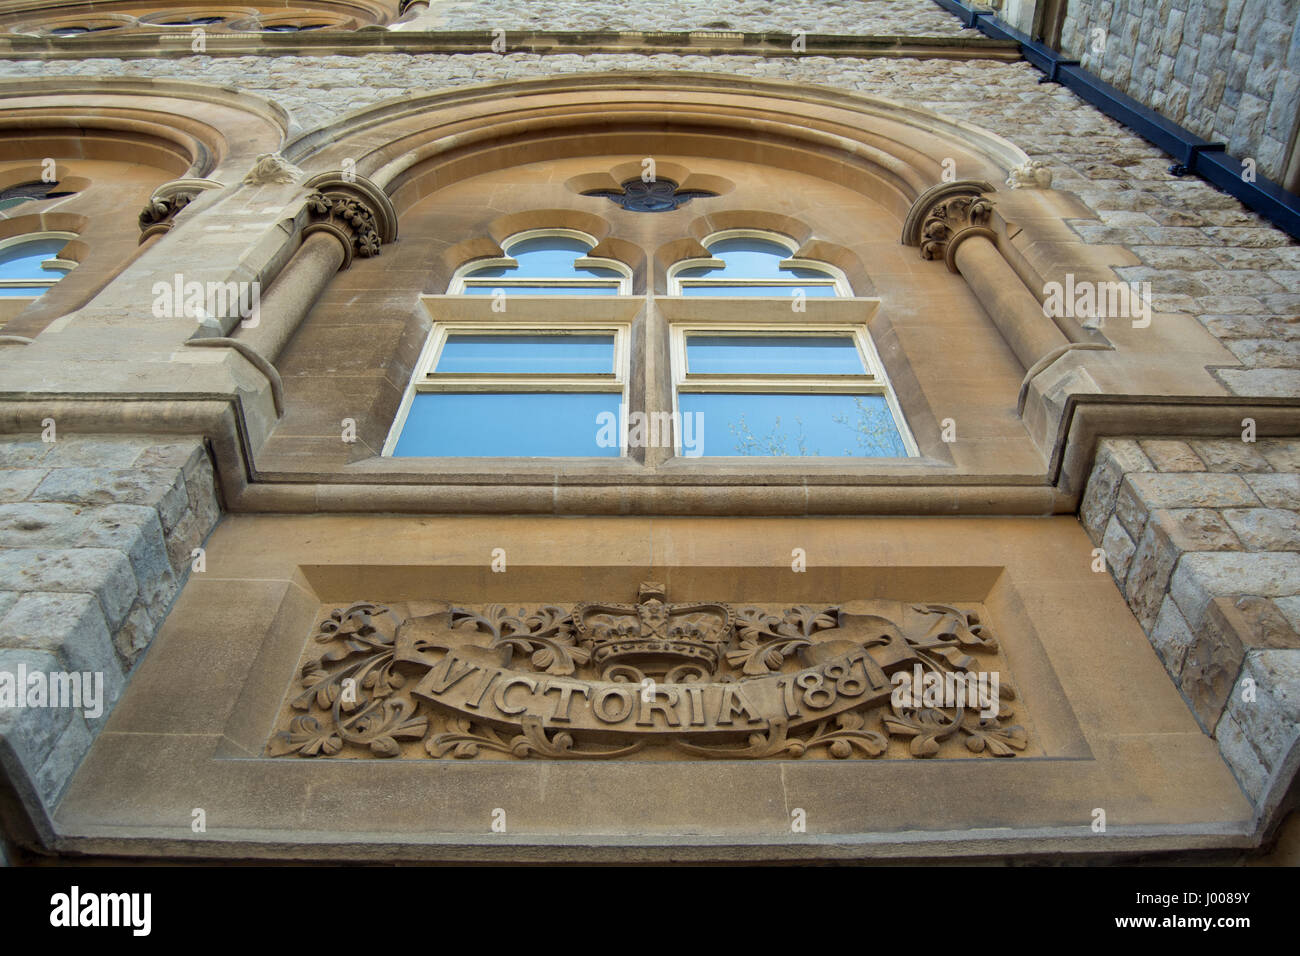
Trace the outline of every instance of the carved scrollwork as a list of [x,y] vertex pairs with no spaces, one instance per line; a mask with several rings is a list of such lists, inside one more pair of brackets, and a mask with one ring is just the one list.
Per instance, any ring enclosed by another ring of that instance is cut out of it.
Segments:
[[977,610],[945,604],[854,602],[853,606],[670,604],[661,585],[646,584],[637,604],[454,607],[443,603],[435,614],[365,602],[333,609],[319,627],[282,721],[268,748],[271,756],[337,757],[617,759],[646,750],[702,759],[834,759],[958,755],[948,744],[962,741],[969,755],[1013,756],[1028,746],[1024,727],[1006,723],[1015,694],[996,669],[999,644]]

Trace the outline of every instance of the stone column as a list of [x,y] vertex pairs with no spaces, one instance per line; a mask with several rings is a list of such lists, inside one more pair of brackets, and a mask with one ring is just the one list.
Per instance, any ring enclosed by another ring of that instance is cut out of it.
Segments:
[[267,296],[261,302],[256,326],[245,324],[239,328],[237,339],[273,363],[334,275],[351,261],[353,251],[334,234],[322,231],[307,236],[302,244],[282,270]]
[[302,231],[303,242],[279,274],[261,303],[257,324],[242,324],[235,337],[273,364],[337,271],[349,267],[355,256],[368,257],[379,255],[382,244],[396,239],[396,214],[385,193],[367,179],[353,174],[331,173],[314,177],[305,184],[314,189],[305,202],[309,222]]
[[961,274],[1021,363],[1028,369],[1048,353],[1071,344],[996,248],[997,234],[988,226],[993,204],[981,194],[994,191],[990,183],[963,181],[935,186],[918,197],[904,224],[903,243],[918,247],[924,259],[944,259],[951,271]]
[[963,276],[1023,365],[1028,368],[1051,351],[1068,345],[1069,341],[1052,320],[1044,315],[1042,306],[1028,290],[996,248],[993,231],[982,227],[968,227],[955,235],[949,243],[946,256],[951,268]]

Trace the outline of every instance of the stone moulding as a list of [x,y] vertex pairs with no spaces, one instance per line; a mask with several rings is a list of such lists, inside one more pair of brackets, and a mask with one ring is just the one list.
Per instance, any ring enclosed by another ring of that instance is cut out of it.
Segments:
[[661,585],[645,583],[638,603],[468,609],[440,603],[400,606],[361,602],[333,609],[314,635],[314,648],[300,668],[299,689],[286,706],[267,750],[268,756],[611,759],[656,753],[679,759],[827,758],[875,758],[889,754],[891,738],[907,739],[911,757],[960,756],[962,742],[968,755],[1016,756],[1029,742],[1024,726],[1006,723],[1015,691],[997,675],[997,642],[978,612],[941,604],[896,605],[894,620],[860,605],[791,607],[667,602]]

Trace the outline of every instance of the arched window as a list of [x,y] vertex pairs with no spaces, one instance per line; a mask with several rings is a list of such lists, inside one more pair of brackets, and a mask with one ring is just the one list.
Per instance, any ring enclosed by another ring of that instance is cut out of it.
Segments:
[[499,290],[516,295],[578,294],[595,295],[629,294],[631,290],[631,272],[626,265],[611,259],[590,257],[588,253],[596,244],[595,238],[578,230],[533,230],[513,235],[503,243],[504,258],[474,261],[458,269],[448,289],[449,294],[493,294]]
[[39,234],[31,234],[0,240],[0,296],[37,297],[42,295],[72,269],[76,263],[58,258],[59,253],[76,235],[50,232]]
[[437,317],[384,451],[394,456],[471,457],[616,457],[623,452],[618,441],[600,441],[598,421],[617,416],[626,399],[629,359],[629,323],[595,316],[584,317],[576,307],[563,319],[556,319],[552,308],[530,320],[527,296],[616,296],[631,292],[631,269],[616,260],[588,257],[596,239],[575,229],[520,232],[503,242],[504,258],[472,261],[456,271],[447,291],[452,295],[506,297],[526,297],[503,310],[469,309]]
[[676,264],[668,271],[669,293],[675,295],[738,296],[794,296],[801,292],[806,297],[849,296],[853,294],[843,273],[829,264],[792,257],[798,245],[788,238],[774,233],[751,230],[730,230],[709,236],[703,243],[711,255],[712,259],[691,259]]
[[796,258],[797,243],[779,234],[747,230],[731,230],[709,236],[703,243],[714,258],[685,260],[669,269],[669,294],[691,296],[779,298],[781,302],[754,302],[744,323],[703,309],[678,309],[683,318],[670,325],[677,434],[693,436],[695,448],[686,448],[679,438],[677,453],[710,457],[906,457],[917,453],[864,321],[855,315],[831,324],[829,314],[790,322],[790,316],[808,316],[804,299],[853,296],[845,275],[831,264]]

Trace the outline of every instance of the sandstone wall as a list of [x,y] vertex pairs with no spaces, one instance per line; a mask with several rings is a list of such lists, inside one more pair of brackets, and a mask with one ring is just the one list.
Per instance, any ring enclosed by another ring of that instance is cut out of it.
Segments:
[[1154,311],[1192,314],[1240,360],[1240,367],[1227,366],[1215,373],[1232,394],[1247,396],[1300,395],[1300,250],[1285,233],[1199,179],[1171,177],[1166,155],[1060,86],[1039,83],[1040,72],[1023,62],[645,54],[549,55],[486,52],[454,55],[386,55],[262,58],[193,56],[170,59],[0,62],[0,77],[36,75],[195,78],[232,86],[272,99],[290,112],[296,133],[330,122],[338,116],[382,101],[443,88],[529,77],[619,70],[698,71],[792,81],[854,91],[914,105],[1000,133],[1054,171],[1053,187],[1073,192],[1098,213],[1096,219],[1075,220],[1070,225],[1088,243],[1128,245],[1143,262],[1117,271],[1127,281],[1149,282]]

